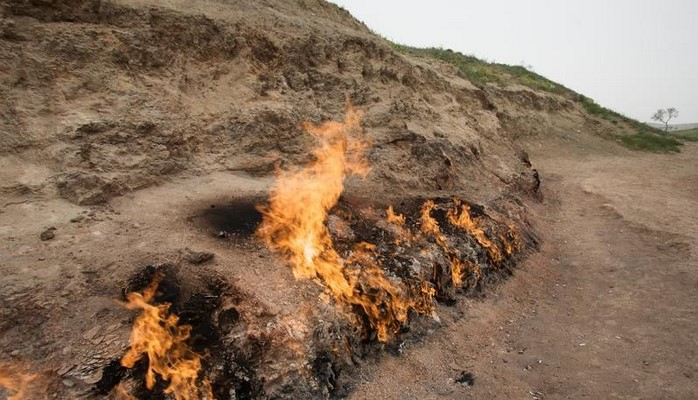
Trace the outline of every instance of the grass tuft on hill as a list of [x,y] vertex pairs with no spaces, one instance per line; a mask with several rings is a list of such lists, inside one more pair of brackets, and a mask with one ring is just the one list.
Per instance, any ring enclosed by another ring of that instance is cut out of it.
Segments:
[[517,83],[531,88],[561,95],[577,95],[573,91],[565,87],[521,66],[515,66],[498,63],[490,63],[479,59],[473,56],[463,54],[449,49],[435,48],[417,48],[387,41],[391,47],[401,53],[437,59],[451,64],[457,67],[462,74],[475,85],[483,85],[487,83]]
[[522,66],[515,66],[499,63],[493,63],[487,62],[470,55],[466,55],[449,49],[437,48],[419,48],[395,43],[387,41],[392,48],[401,53],[410,55],[437,59],[454,65],[462,75],[474,84],[481,87],[487,83],[502,84],[519,84],[533,89],[547,92],[565,97],[581,104],[589,114],[609,121],[615,124],[622,122],[631,126],[639,132],[650,132],[658,130],[600,105],[593,100],[566,87],[548,79]]
[[627,147],[631,149],[659,153],[666,153],[679,152],[683,143],[671,136],[651,133],[642,133],[621,136],[620,141]]
[[674,131],[669,133],[669,135],[678,139],[681,140],[685,141],[698,142],[698,128],[696,129],[687,130],[679,131]]
[[479,87],[489,84],[509,85],[516,84],[525,86],[535,90],[547,92],[567,98],[578,103],[591,115],[605,120],[617,126],[622,131],[630,127],[634,134],[621,134],[608,136],[609,139],[615,139],[630,149],[660,153],[679,152],[684,141],[698,141],[698,130],[688,131],[684,133],[678,132],[671,135],[667,135],[657,129],[602,106],[597,103],[592,99],[548,79],[522,66],[515,66],[498,63],[492,63],[448,49],[438,48],[420,48],[408,46],[387,41],[393,49],[403,54],[440,60],[455,66],[463,77]]

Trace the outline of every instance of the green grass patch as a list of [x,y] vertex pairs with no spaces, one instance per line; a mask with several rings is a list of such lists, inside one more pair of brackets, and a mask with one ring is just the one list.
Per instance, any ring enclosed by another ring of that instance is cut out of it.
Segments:
[[698,128],[694,129],[688,130],[669,132],[669,136],[677,138],[677,139],[685,141],[698,142]]
[[598,104],[592,99],[587,97],[580,94],[577,99],[582,105],[588,113],[606,119],[616,121],[620,119],[627,119],[618,113],[607,108],[603,107]]
[[651,133],[639,133],[632,135],[625,135],[620,137],[621,142],[627,147],[636,150],[646,151],[658,153],[663,153],[680,152],[680,147],[684,144],[671,136]]

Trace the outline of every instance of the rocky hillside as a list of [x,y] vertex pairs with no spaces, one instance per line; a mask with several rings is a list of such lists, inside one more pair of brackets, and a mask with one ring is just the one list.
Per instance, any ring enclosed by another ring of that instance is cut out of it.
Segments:
[[[319,0],[168,1],[146,0],[0,1],[0,232],[8,244],[0,290],[0,350],[27,365],[49,369],[44,375],[52,391],[68,398],[88,392],[97,397],[113,392],[121,379],[131,382],[142,399],[152,394],[143,387],[142,363],[127,372],[120,365],[133,317],[112,301],[127,292],[143,290],[158,271],[165,274],[163,298],[193,331],[189,345],[204,357],[204,372],[217,398],[281,397],[294,398],[341,396],[351,390],[356,365],[386,350],[403,351],[402,333],[416,344],[437,326],[437,321],[414,316],[448,313],[436,305],[454,304],[465,295],[478,295],[513,270],[519,260],[536,247],[535,223],[527,213],[527,202],[540,201],[538,174],[520,147],[532,136],[573,136],[632,128],[632,123],[597,111],[585,99],[541,88],[511,76],[496,80],[473,79],[454,63],[399,49],[377,36],[339,7]],[[344,273],[346,293],[359,294],[361,302],[332,300],[321,280],[294,281],[288,268],[252,236],[261,217],[255,206],[266,201],[276,171],[309,163],[316,140],[301,128],[302,124],[344,119],[346,100],[362,112],[361,125],[370,144],[366,151],[371,168],[366,177],[349,178],[340,202],[320,224],[340,266],[355,265]],[[383,333],[376,334],[376,320],[406,297],[410,305],[394,315]],[[369,240],[362,257],[357,257],[356,244]],[[367,270],[382,286],[363,281]],[[404,217],[385,211],[390,204]]]
[[487,201],[515,188],[531,190],[536,186],[533,172],[509,140],[518,130],[542,130],[539,119],[552,112],[577,110],[568,101],[522,88],[480,89],[458,75],[450,66],[405,57],[392,49],[344,11],[328,3],[311,1],[225,2],[109,2],[63,2],[20,1],[5,3],[2,9],[1,86],[3,192],[17,195],[50,196],[54,193],[79,204],[97,204],[124,193],[162,182],[170,177],[226,170],[268,175],[275,166],[304,162],[310,141],[299,127],[300,122],[342,117],[345,96],[365,112],[364,125],[373,144],[369,157],[375,169],[365,184],[389,184],[399,190],[462,191],[477,201]]

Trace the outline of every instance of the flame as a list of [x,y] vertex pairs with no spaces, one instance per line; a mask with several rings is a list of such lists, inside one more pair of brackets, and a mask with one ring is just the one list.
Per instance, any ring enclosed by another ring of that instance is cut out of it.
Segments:
[[357,247],[349,260],[343,259],[334,248],[333,242],[325,222],[329,211],[337,202],[344,188],[343,182],[346,175],[365,176],[370,169],[362,153],[369,145],[363,139],[363,131],[360,126],[361,113],[347,102],[344,122],[327,122],[317,125],[303,124],[304,129],[318,140],[318,144],[312,151],[314,161],[300,169],[278,172],[276,184],[270,197],[269,204],[259,208],[263,215],[263,220],[258,230],[258,234],[268,247],[286,259],[297,279],[319,278],[340,305],[361,308],[380,341],[387,341],[391,331],[396,331],[407,320],[408,310],[413,309],[420,313],[433,314],[434,306],[428,290],[418,290],[413,293],[401,283],[395,283],[388,279],[373,254],[371,245],[362,244]]
[[423,232],[431,235],[448,256],[450,264],[451,280],[454,286],[458,288],[462,286],[463,277],[465,265],[449,247],[446,240],[446,236],[443,234],[437,221],[432,217],[431,213],[436,207],[435,203],[431,200],[426,200],[421,207],[421,229]]
[[[470,215],[470,207],[466,204],[457,199],[454,199],[455,210],[448,210],[447,213],[449,220],[452,224],[463,229],[475,238],[480,245],[485,248],[491,260],[496,263],[502,261],[503,257],[500,248],[486,236],[485,232],[476,220],[472,219]],[[502,241],[506,243],[508,241],[504,240]]]
[[510,241],[505,238],[502,239],[505,244],[505,250],[508,255],[512,255],[514,251],[521,248],[521,244],[520,237],[514,225],[510,223],[508,226],[509,231],[508,234],[508,238],[512,240]]
[[[507,256],[511,256],[513,253],[517,245],[515,240],[512,242],[509,241],[505,235],[499,234],[498,235],[499,239],[503,246],[503,249]],[[506,235],[511,237],[512,233],[511,232]]]
[[356,109],[349,107],[343,124],[338,122],[327,122],[317,126],[304,123],[303,128],[319,140],[319,145],[313,150],[314,162],[302,169],[295,171],[285,171],[278,173],[276,186],[271,196],[269,206],[259,208],[265,217],[258,231],[259,235],[271,249],[279,252],[286,256],[297,279],[320,277],[327,285],[335,296],[352,297],[352,287],[342,273],[342,265],[341,258],[335,250],[325,222],[329,209],[336,204],[343,189],[343,181],[345,174],[367,174],[368,168],[359,155],[366,145],[361,139],[360,114]]
[[391,223],[395,224],[399,226],[404,226],[406,219],[404,215],[400,214],[396,214],[392,206],[393,205],[389,205],[386,211],[387,216],[386,217],[387,221]]
[[446,248],[446,238],[441,231],[438,222],[431,216],[431,212],[435,209],[435,204],[432,200],[428,200],[423,203],[421,210],[421,228],[423,232],[431,234],[442,248]]
[[454,256],[450,257],[451,269],[451,280],[455,287],[461,287],[462,285],[464,271],[465,267],[464,263]]
[[375,250],[375,245],[363,242],[355,246],[352,254],[346,261],[346,265],[355,265],[361,267],[357,269],[350,268],[345,270],[354,289],[354,297],[350,300],[351,304],[361,306],[369,320],[371,326],[380,341],[387,341],[391,330],[397,330],[407,319],[410,308],[422,314],[429,314],[436,319],[433,301],[435,289],[425,281],[421,282],[418,288],[410,288],[398,283],[392,282],[380,267]]
[[14,392],[6,399],[11,400],[20,400],[26,398],[30,383],[36,378],[37,375],[21,373],[17,367],[7,365],[0,365],[0,387],[2,387],[9,392]]
[[135,396],[131,395],[126,388],[124,383],[122,382],[121,382],[115,387],[117,398],[121,400],[137,400]]
[[[213,399],[210,384],[204,379],[198,388],[197,379],[201,366],[200,356],[193,351],[186,342],[189,337],[191,326],[185,325],[178,325],[178,316],[169,313],[170,305],[166,303],[158,305],[151,304],[161,277],[157,276],[142,294],[134,292],[127,295],[128,302],[123,305],[129,309],[138,309],[143,310],[135,321],[130,338],[130,348],[122,358],[121,365],[127,368],[133,368],[135,364],[146,355],[148,359],[148,369],[146,373],[146,386],[149,390],[153,389],[156,379],[156,373],[164,380],[169,382],[169,386],[164,390],[164,394],[172,394],[176,400]],[[118,391],[121,397],[127,399],[129,395],[122,386]]]
[[389,205],[386,211],[386,221],[391,224],[394,230],[395,236],[394,242],[397,246],[403,243],[410,243],[415,242],[417,238],[410,229],[405,226],[406,222],[406,218],[404,215],[395,213],[392,205]]

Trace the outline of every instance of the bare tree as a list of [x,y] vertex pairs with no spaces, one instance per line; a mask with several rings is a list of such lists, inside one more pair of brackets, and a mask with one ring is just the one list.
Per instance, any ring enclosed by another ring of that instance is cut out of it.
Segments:
[[665,124],[665,132],[668,132],[668,124],[670,120],[678,116],[678,111],[675,107],[670,107],[666,109],[658,109],[652,117],[653,120],[661,122]]

